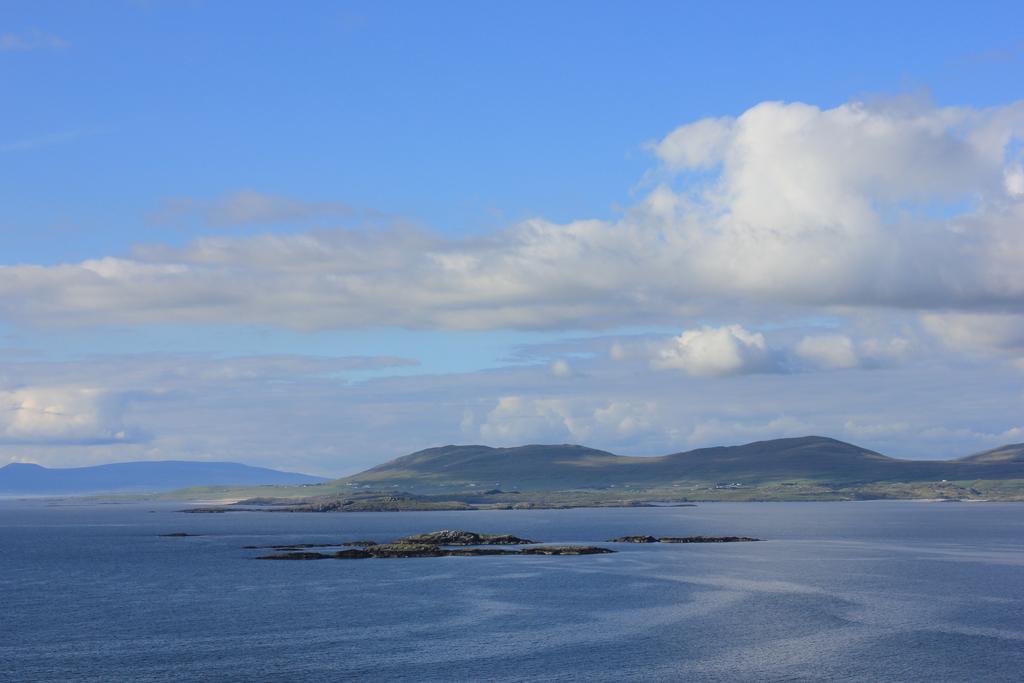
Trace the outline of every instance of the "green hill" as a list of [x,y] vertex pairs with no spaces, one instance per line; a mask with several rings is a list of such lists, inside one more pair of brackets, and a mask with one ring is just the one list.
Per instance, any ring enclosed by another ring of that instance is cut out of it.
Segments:
[[791,481],[806,481],[845,487],[882,482],[1024,479],[1024,445],[1007,446],[957,460],[935,461],[901,460],[828,437],[811,436],[755,442],[743,445],[700,449],[657,457],[624,456],[576,445],[531,445],[499,449],[480,445],[436,447],[401,457],[358,474],[327,484],[350,487],[393,488],[415,491],[485,489],[544,491],[621,487],[654,488],[697,483],[759,485]]

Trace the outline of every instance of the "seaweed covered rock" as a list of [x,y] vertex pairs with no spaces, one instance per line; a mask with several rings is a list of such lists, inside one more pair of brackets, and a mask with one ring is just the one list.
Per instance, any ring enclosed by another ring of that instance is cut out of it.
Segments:
[[660,542],[658,538],[652,536],[630,535],[631,536],[626,536],[609,539],[608,542],[625,543],[655,543]]

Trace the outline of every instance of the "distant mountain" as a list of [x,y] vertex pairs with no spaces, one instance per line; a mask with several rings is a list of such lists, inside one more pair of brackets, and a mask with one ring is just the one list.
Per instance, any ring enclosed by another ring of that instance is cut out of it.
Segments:
[[126,491],[165,491],[196,486],[223,485],[310,484],[328,481],[324,478],[227,462],[176,461],[138,461],[77,468],[48,468],[33,464],[12,463],[0,468],[0,494],[72,494]]
[[[528,490],[556,490],[629,486],[645,488],[692,482],[756,484],[800,480],[846,486],[878,482],[892,482],[1024,478],[1024,446],[1009,446],[959,460],[943,461],[901,460],[828,437],[811,436],[754,442],[743,445],[700,449],[657,457],[622,456],[577,445],[531,445],[501,449],[477,445],[432,448],[404,456],[334,483],[382,488],[455,490],[468,487]],[[1005,450],[1017,448],[1014,456]]]

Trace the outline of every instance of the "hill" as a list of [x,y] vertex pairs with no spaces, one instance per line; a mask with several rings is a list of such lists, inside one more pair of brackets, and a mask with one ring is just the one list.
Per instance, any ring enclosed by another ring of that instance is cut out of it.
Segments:
[[1017,444],[1009,444],[968,456],[959,460],[959,462],[970,463],[998,463],[1003,464],[1020,463],[1024,462],[1024,443]]
[[706,448],[656,457],[624,456],[576,445],[531,445],[498,449],[481,445],[436,447],[404,456],[331,484],[423,491],[427,490],[488,489],[544,491],[621,487],[650,488],[697,483],[758,485],[798,480],[846,487],[882,482],[898,482],[1024,478],[1024,446],[1009,446],[957,460],[931,461],[897,459],[851,444],[818,435],[756,442],[742,445]]
[[160,492],[189,487],[222,484],[230,485],[313,484],[328,481],[324,478],[228,462],[172,461],[139,461],[75,468],[48,468],[33,464],[12,463],[0,468],[0,495],[37,495],[99,493],[126,491]]

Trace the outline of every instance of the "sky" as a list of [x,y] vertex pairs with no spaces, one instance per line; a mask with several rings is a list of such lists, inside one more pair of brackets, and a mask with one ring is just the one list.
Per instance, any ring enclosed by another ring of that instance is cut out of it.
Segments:
[[905,458],[954,458],[1024,438],[1024,6],[1019,3],[611,2],[507,3],[110,1],[83,3],[0,0],[0,461],[63,467],[148,459],[230,460],[326,475],[348,474],[418,449],[452,443],[579,443],[624,454],[651,455],[786,436],[822,434]]

